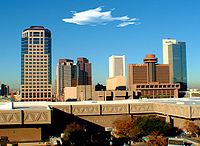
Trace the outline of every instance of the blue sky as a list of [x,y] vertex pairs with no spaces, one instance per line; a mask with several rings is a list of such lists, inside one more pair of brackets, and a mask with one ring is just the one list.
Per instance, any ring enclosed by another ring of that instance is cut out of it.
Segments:
[[[188,80],[190,88],[200,88],[200,66],[199,62],[200,46],[200,0],[194,0],[191,1],[187,0],[91,0],[37,0],[32,1],[22,0],[6,0],[0,2],[0,17],[1,21],[0,25],[1,29],[0,38],[0,82],[8,84],[13,88],[19,88],[20,82],[20,61],[21,39],[21,33],[24,29],[34,25],[41,25],[51,30],[53,43],[53,78],[55,78],[55,67],[59,58],[70,58],[76,60],[77,57],[82,56],[88,58],[92,64],[93,70],[93,83],[104,83],[108,75],[108,57],[112,55],[126,55],[126,64],[135,63],[143,63],[143,59],[147,53],[154,53],[158,57],[159,63],[162,63],[162,38],[174,38],[181,41],[185,41],[187,46]],[[97,9],[95,8],[100,8],[98,15],[101,15],[90,21],[72,21],[75,23],[69,23],[72,19],[74,14],[85,11]],[[125,22],[133,22],[132,24],[122,27],[116,27]],[[110,15],[105,15],[101,12],[110,12]],[[61,21],[66,18],[68,22]],[[103,22],[99,23],[99,18]],[[127,20],[123,19],[125,15]]]

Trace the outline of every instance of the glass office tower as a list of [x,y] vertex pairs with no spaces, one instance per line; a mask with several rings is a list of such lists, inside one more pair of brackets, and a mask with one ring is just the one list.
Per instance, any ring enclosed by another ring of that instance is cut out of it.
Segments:
[[176,83],[180,83],[181,87],[180,91],[187,91],[187,72],[186,55],[186,43],[184,42],[178,42],[174,44],[170,44],[168,47],[169,63],[171,65],[172,77],[172,82]]
[[92,65],[87,58],[82,57],[78,57],[77,60],[77,73],[78,85],[92,85]]
[[21,49],[21,86],[20,90],[21,96],[21,101],[51,101],[52,99],[52,86],[51,59],[52,61],[51,54],[51,32],[47,29],[41,26],[31,26],[30,28],[26,29],[22,32]]

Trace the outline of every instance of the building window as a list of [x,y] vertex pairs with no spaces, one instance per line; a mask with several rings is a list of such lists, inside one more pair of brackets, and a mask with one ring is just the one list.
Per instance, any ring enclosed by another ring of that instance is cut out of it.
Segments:
[[33,38],[33,44],[39,44],[39,38]]
[[32,38],[29,39],[29,44],[32,44]]
[[43,38],[41,38],[41,44],[43,44]]
[[40,33],[38,32],[34,32],[33,35],[34,37],[38,37]]

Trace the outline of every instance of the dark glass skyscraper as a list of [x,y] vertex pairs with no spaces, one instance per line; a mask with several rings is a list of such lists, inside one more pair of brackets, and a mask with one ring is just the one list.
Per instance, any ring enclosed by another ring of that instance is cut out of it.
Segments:
[[186,43],[184,42],[178,42],[174,44],[170,44],[168,47],[169,63],[171,65],[172,77],[172,82],[176,83],[180,83],[181,87],[180,91],[187,91],[187,72],[186,55]]
[[91,62],[90,64],[87,58],[79,57],[78,59],[77,57],[77,61],[78,75],[78,85],[92,85],[92,75],[91,66]]
[[170,64],[170,69],[171,75],[170,80],[171,78],[171,82],[176,83],[180,83],[180,91],[187,91],[187,68],[186,51],[186,43],[184,42],[180,42],[174,39],[167,38],[169,39],[163,39],[163,63],[166,64]]
[[41,26],[31,26],[30,28],[26,29],[22,32],[21,49],[21,100],[24,101],[50,101],[52,98],[52,86],[51,61],[52,60],[51,55],[51,32],[47,29]]

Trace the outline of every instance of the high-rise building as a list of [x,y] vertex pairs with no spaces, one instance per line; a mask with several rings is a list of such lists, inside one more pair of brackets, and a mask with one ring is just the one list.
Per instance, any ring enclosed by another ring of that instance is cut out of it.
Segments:
[[119,76],[125,76],[125,55],[121,56],[115,56],[113,55],[109,57],[109,78]]
[[9,86],[4,84],[1,84],[0,87],[0,96],[8,96],[10,92],[9,90]]
[[90,64],[88,60],[89,59],[79,57],[78,59],[77,57],[77,62],[78,63],[74,64],[74,61],[70,59],[59,59],[59,62],[56,67],[56,80],[55,97],[64,99],[69,96],[70,98],[72,92],[75,92],[74,87],[78,88],[79,89],[82,85],[83,87],[82,93],[83,92],[85,92],[87,87],[85,86],[88,85],[88,86],[92,85],[91,62]]
[[80,57],[78,58],[77,59],[77,66],[78,76],[77,74],[78,78],[78,85],[92,85],[92,69],[91,62],[90,64],[87,58]]
[[157,64],[157,59],[154,54],[147,54],[145,58],[144,59],[144,64],[129,64],[128,67],[128,84],[129,90],[136,92],[140,92],[143,97],[150,96],[148,97],[155,98],[164,96],[169,97],[178,97],[178,91],[181,85],[172,83],[170,78],[171,76],[170,69],[170,65],[168,64]]
[[129,87],[134,84],[147,83],[157,82],[162,83],[170,83],[170,69],[168,64],[157,64],[157,59],[154,54],[147,54],[145,58],[144,59],[144,64],[130,64],[128,65],[129,77]]
[[171,70],[171,76],[172,74],[171,80],[172,78],[171,82],[176,83],[180,83],[181,87],[180,91],[186,91],[187,89],[187,71],[186,54],[186,43],[184,42],[179,42],[175,40],[171,39],[164,39],[163,42],[163,55],[164,61],[163,59],[164,64],[170,64]]
[[52,99],[52,82],[51,63],[52,60],[51,55],[52,57],[51,50],[51,32],[47,29],[46,29],[42,26],[31,26],[30,28],[26,29],[22,32],[21,49],[21,93],[21,100],[24,101],[51,101]]
[[76,64],[75,66],[73,60],[69,59],[59,59],[59,63],[57,64],[56,71],[56,86],[57,84],[55,91],[56,89],[56,93],[58,97],[60,97],[64,95],[64,88],[67,87],[73,87],[77,86],[77,69]]
[[169,64],[169,59],[168,50],[168,46],[172,44],[176,44],[177,42],[177,40],[168,38],[169,39],[164,39],[162,40],[163,46],[163,64]]
[[156,82],[156,67],[157,59],[154,54],[148,54],[144,59],[144,63],[147,64],[147,73],[148,75],[147,76],[148,82]]

